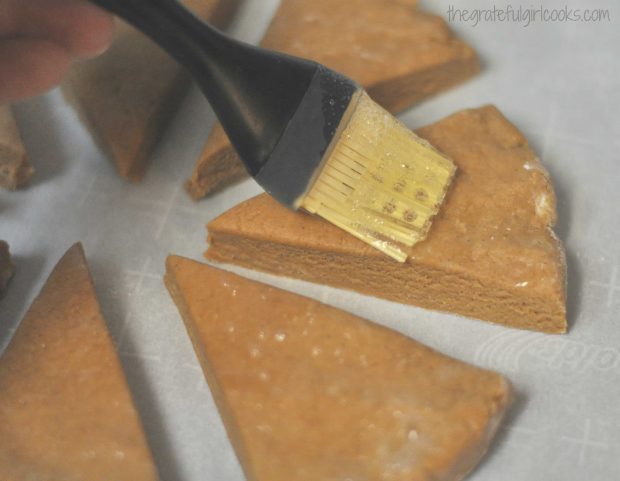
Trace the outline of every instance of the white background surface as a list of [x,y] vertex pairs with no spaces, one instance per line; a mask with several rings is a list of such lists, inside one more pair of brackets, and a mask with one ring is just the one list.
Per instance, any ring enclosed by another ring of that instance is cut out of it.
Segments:
[[[503,372],[516,387],[517,399],[488,457],[470,479],[478,481],[620,480],[620,223],[617,210],[620,200],[620,3],[616,0],[566,0],[570,8],[610,8],[611,22],[519,25],[502,23],[483,23],[474,28],[461,22],[451,25],[479,51],[485,67],[482,74],[465,85],[424,103],[402,117],[412,127],[424,125],[464,108],[494,103],[525,133],[551,173],[559,199],[559,233],[568,251],[570,333],[566,336],[552,336],[520,331],[383,301],[335,289],[246,271],[246,275],[304,294],[387,325],[452,356]],[[154,156],[152,164],[142,184],[132,186],[120,180],[57,92],[18,106],[18,117],[37,175],[31,188],[19,193],[0,192],[0,237],[10,242],[19,269],[0,308],[0,350],[5,346],[23,314],[63,252],[76,240],[84,243],[101,303],[119,350],[164,481],[239,481],[243,479],[179,316],[161,281],[168,252],[199,259],[206,248],[204,224],[240,201],[260,191],[250,180],[198,204],[189,200],[182,187],[214,121],[206,103],[195,90],[185,100]],[[237,36],[252,41],[259,39],[277,5],[277,0],[248,0],[232,29]],[[450,1],[426,2],[421,5],[445,17]],[[488,4],[481,0],[467,2],[468,8]],[[545,7],[564,6],[564,2],[545,2]],[[513,7],[533,5],[514,1]]]

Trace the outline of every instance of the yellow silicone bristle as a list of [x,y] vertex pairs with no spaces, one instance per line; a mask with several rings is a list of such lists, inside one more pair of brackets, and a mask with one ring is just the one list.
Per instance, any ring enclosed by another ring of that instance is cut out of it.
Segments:
[[311,187],[301,202],[301,207],[320,216],[399,261],[404,262],[408,256],[403,247],[412,246],[426,237],[432,222],[440,207],[455,173],[456,168],[453,162],[415,134],[372,100],[366,93],[361,93],[347,124],[326,155],[326,161]]

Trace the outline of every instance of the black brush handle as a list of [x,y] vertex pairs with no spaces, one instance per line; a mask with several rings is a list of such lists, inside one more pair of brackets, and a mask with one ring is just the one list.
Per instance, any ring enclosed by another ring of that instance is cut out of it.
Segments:
[[304,60],[252,46],[232,39],[200,20],[176,0],[90,0],[95,4],[119,16],[149,36],[187,69],[205,94],[234,146],[252,176],[256,176],[264,166],[302,100],[319,66],[314,62]]

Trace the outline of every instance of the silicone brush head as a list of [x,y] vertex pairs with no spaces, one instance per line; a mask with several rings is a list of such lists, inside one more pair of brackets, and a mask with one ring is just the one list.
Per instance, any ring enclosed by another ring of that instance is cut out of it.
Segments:
[[300,201],[300,206],[310,212],[318,215],[401,262],[408,258],[403,246],[412,246],[426,237],[434,216],[438,213],[455,173],[456,168],[452,161],[415,134],[373,101],[365,92],[361,91],[340,135],[333,140],[323,166],[308,192]]
[[415,134],[375,102],[352,81],[321,66],[290,123],[267,161],[255,177],[265,190],[281,202],[295,209],[301,208],[311,213],[316,214],[400,262],[407,260],[406,247],[410,247],[427,237],[433,218],[439,210],[456,171],[453,162]]

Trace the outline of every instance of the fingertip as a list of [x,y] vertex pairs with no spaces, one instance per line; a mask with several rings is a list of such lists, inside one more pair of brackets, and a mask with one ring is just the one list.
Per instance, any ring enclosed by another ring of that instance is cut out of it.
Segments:
[[85,58],[90,58],[100,55],[106,51],[112,42],[115,29],[115,24],[113,16],[94,6],[90,5],[82,5],[76,8],[75,21],[77,27],[73,36],[69,40],[66,45],[74,56]]
[[54,87],[62,81],[70,65],[70,55],[67,50],[55,43],[38,39],[22,38],[24,39],[4,40],[0,43],[0,64],[2,68],[0,87],[0,103],[12,102],[35,96],[44,93]]
[[16,10],[16,17],[12,23],[12,31],[6,32],[5,36],[20,36],[44,38],[54,42],[63,47],[73,56],[82,58],[95,56],[105,51],[112,41],[114,30],[114,23],[113,16],[93,4],[79,0],[56,0],[52,3],[48,0],[29,0],[28,4]]

